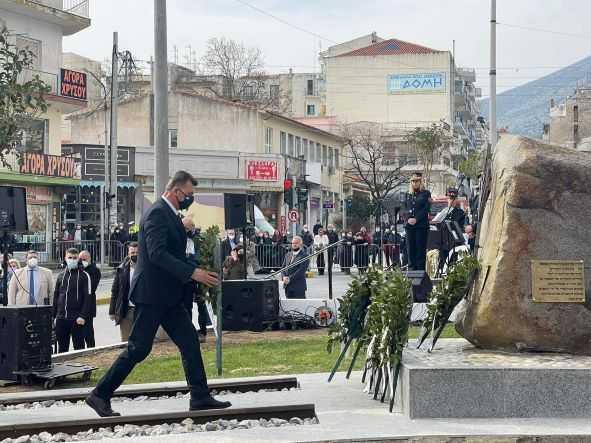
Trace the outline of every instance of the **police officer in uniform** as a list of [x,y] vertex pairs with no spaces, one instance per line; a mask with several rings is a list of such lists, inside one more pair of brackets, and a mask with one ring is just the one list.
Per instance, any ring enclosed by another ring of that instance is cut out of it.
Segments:
[[[434,219],[434,221],[439,222],[449,221],[456,222],[463,229],[466,222],[466,214],[459,206],[457,199],[458,191],[456,188],[448,188],[447,192],[448,202],[448,207],[442,210]],[[450,252],[447,247],[442,247],[440,251],[439,266],[439,273],[442,273]],[[450,263],[454,260],[450,259]]]
[[447,214],[444,220],[457,222],[462,229],[465,225],[466,219],[466,215],[464,211],[460,208],[457,200],[458,192],[457,188],[448,188],[447,192],[448,202]]
[[422,173],[414,173],[411,178],[410,184],[410,188],[406,203],[408,216],[405,226],[406,238],[406,244],[409,270],[425,270],[427,244],[429,228],[429,215],[431,203],[431,193],[423,187]]

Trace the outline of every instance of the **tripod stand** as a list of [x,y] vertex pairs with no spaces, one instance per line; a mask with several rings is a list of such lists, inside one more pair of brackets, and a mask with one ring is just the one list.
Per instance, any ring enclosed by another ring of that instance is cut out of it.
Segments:
[[13,242],[11,237],[7,230],[5,231],[0,238],[0,252],[2,255],[2,272],[3,270],[2,279],[2,290],[0,293],[0,305],[4,306],[8,306],[8,255]]

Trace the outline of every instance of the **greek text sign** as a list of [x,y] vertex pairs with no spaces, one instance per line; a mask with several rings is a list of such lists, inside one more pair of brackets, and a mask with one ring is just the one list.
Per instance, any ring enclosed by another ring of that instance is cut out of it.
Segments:
[[87,74],[67,69],[61,69],[61,96],[82,100],[87,100]]
[[442,72],[435,72],[431,73],[402,74],[390,75],[388,78],[388,91],[393,94],[418,93],[444,93],[446,90],[446,74]]
[[249,160],[247,163],[247,179],[255,181],[278,181],[278,161]]
[[584,264],[582,260],[574,261],[532,260],[532,293],[534,302],[557,303],[584,303],[586,298],[585,295],[585,287]]
[[73,157],[58,156],[27,152],[21,154],[20,173],[51,177],[58,177],[74,179],[81,179],[80,159]]

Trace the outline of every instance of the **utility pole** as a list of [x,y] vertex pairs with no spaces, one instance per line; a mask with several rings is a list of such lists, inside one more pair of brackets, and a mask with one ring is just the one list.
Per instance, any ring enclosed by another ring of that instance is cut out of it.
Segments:
[[118,104],[119,98],[118,75],[119,68],[118,65],[118,33],[114,31],[113,36],[112,67],[111,80],[111,122],[110,145],[111,152],[110,159],[110,184],[107,191],[109,193],[108,198],[110,205],[110,225],[117,225],[117,139],[118,133],[117,129],[118,123]]
[[154,155],[154,194],[157,199],[164,191],[169,175],[168,116],[168,75],[167,52],[167,29],[166,0],[154,0],[155,46],[155,58],[153,82],[154,86],[154,128],[155,132]]
[[490,132],[489,134],[491,151],[494,151],[497,143],[497,130],[496,107],[496,41],[496,0],[491,0],[490,40],[490,91],[489,106]]

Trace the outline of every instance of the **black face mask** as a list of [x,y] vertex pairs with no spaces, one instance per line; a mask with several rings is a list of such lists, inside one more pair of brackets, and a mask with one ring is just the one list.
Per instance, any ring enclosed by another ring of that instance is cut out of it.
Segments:
[[194,201],[194,196],[192,195],[187,195],[183,193],[185,195],[183,199],[179,202],[179,209],[181,210],[185,210],[189,208],[192,204]]
[[139,256],[131,256],[130,259],[133,263],[137,263],[138,257]]

